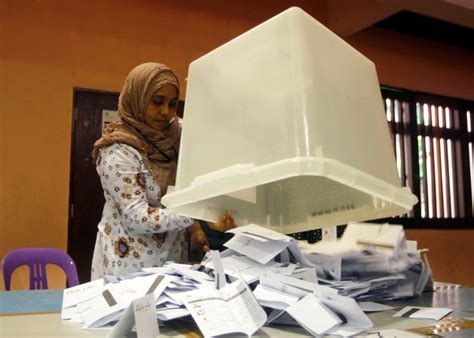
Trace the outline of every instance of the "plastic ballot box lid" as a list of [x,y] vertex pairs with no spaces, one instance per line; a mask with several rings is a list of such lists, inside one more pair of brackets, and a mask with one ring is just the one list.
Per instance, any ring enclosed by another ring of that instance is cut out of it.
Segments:
[[284,233],[289,233],[401,214],[410,210],[417,200],[408,188],[401,187],[375,66],[372,62],[325,27],[300,8],[290,8],[194,61],[190,64],[176,184],[161,200],[164,205],[179,214],[215,222],[226,210],[232,214],[237,224],[243,225],[253,223]]

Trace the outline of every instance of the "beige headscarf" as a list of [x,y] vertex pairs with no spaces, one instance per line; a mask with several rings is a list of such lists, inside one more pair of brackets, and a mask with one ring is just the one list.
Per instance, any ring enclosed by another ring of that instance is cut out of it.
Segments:
[[166,193],[168,185],[175,183],[179,146],[179,125],[177,119],[173,122],[163,131],[159,131],[148,126],[144,121],[144,114],[147,106],[154,92],[166,84],[173,84],[177,89],[179,95],[179,84],[177,76],[170,68],[162,64],[149,62],[139,65],[129,73],[119,97],[118,112],[120,121],[108,125],[104,131],[103,135],[94,145],[92,154],[94,161],[97,161],[100,148],[116,143],[125,143],[135,148],[141,153],[144,160],[145,167],[149,170],[160,187],[163,194]]

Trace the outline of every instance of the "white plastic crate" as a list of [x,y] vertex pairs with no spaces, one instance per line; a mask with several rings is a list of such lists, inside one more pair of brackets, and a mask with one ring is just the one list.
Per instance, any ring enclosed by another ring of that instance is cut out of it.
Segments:
[[214,222],[226,210],[230,211],[238,224],[254,223],[285,233],[308,230],[328,226],[397,215],[409,211],[418,200],[406,187],[401,189],[375,67],[373,63],[301,9],[291,8],[190,63],[176,188],[162,199],[163,204],[177,213]]

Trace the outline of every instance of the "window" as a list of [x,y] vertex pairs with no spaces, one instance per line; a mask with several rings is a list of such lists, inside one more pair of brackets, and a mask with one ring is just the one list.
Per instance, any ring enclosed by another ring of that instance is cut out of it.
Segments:
[[[406,228],[474,228],[473,208],[474,196],[474,157],[473,153],[474,133],[474,102],[383,86],[381,90],[385,105],[385,111],[393,143],[397,167],[402,186],[408,186],[420,200],[409,213],[398,217],[369,221],[367,222],[401,224]],[[292,234],[296,239],[307,240],[311,243],[321,240],[321,230],[318,229]],[[337,236],[341,236],[345,228],[345,225],[337,227]]]
[[[472,227],[473,219],[474,186],[473,143],[474,139],[473,122],[473,102],[387,87],[382,86],[382,95],[384,99],[387,119],[392,138],[398,171],[403,186],[409,186],[414,194],[418,196],[419,202],[410,213],[401,216],[395,221],[409,227]],[[393,219],[388,221],[395,223]]]

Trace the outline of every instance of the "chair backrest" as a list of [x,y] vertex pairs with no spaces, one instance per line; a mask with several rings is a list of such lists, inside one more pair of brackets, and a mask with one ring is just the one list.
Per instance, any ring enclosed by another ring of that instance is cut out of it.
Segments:
[[66,275],[68,288],[79,284],[77,269],[73,259],[66,253],[60,250],[52,248],[22,248],[11,251],[5,255],[2,262],[4,283],[6,291],[10,289],[11,276],[15,269],[23,265],[28,265],[29,269],[30,284],[29,286],[30,290],[41,289],[48,289],[46,270],[46,264],[53,264],[62,268]]

